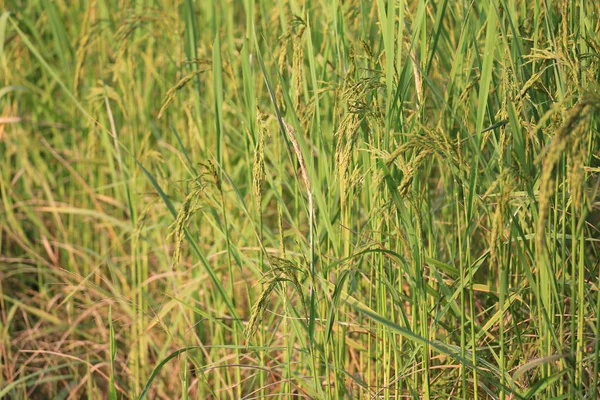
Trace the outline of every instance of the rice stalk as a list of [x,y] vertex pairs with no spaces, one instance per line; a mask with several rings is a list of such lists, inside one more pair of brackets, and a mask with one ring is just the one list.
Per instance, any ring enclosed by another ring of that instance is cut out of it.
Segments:
[[554,192],[554,180],[553,173],[556,165],[568,148],[570,171],[568,180],[572,198],[580,205],[583,182],[582,165],[576,163],[581,162],[581,143],[586,134],[592,117],[600,107],[600,103],[595,95],[589,94],[568,111],[564,121],[553,137],[542,162],[542,168],[540,184],[539,206],[539,213],[536,232],[536,243],[538,251],[542,251],[544,247],[544,231],[550,208],[550,201]]
[[192,80],[197,76],[211,69],[207,67],[205,68],[200,68],[188,74],[179,80],[176,85],[175,85],[168,90],[164,99],[163,98],[163,103],[158,113],[157,118],[160,119],[168,107],[174,99],[178,91],[182,89]]
[[256,121],[257,131],[258,135],[254,152],[253,173],[253,192],[255,199],[255,203],[260,216],[262,213],[262,187],[265,179],[264,150],[266,130],[266,123],[267,115],[262,113],[261,111],[257,109]]
[[172,268],[174,268],[180,264],[183,245],[185,238],[185,229],[191,217],[198,208],[200,198],[202,197],[203,191],[202,189],[195,189],[187,195],[183,203],[178,212],[176,220],[172,223],[171,232],[167,237],[167,241],[173,237],[175,248],[172,258]]

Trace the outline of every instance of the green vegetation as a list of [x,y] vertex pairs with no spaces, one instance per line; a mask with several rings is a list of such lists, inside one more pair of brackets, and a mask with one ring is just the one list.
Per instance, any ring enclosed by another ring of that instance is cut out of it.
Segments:
[[113,399],[397,398],[432,399],[596,399],[600,394],[600,227],[600,2],[589,0],[417,0],[337,1],[293,0],[185,1],[139,0],[123,7],[117,0],[0,0],[0,398]]

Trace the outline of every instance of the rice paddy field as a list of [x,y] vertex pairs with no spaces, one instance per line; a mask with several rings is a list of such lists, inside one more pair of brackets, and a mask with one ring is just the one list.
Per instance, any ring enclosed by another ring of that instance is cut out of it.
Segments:
[[121,1],[111,0],[0,0],[0,399],[597,399],[600,395],[600,3],[590,0],[353,0]]

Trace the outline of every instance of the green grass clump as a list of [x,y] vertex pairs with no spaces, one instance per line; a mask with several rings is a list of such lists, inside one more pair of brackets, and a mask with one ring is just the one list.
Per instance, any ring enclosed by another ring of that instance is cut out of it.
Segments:
[[287,398],[482,399],[597,399],[600,373],[600,6],[594,0],[386,1],[139,1],[124,5],[114,0],[0,0],[0,398],[219,399]]

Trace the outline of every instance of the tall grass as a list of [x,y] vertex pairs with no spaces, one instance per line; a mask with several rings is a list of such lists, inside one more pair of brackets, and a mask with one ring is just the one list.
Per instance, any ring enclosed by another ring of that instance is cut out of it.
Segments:
[[1,354],[0,398],[182,398],[252,398],[597,399],[600,357],[600,245],[600,6],[594,1],[443,0],[357,1],[138,1],[125,6],[114,0],[4,2],[0,1],[0,267]]

